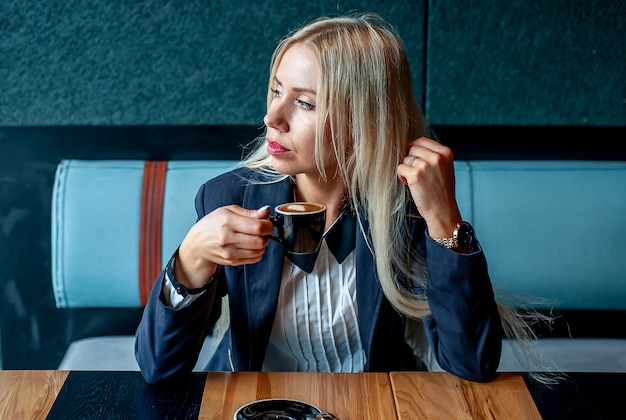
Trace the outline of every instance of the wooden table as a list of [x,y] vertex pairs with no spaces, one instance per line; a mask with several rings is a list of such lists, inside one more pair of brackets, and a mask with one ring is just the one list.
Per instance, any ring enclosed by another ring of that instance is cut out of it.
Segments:
[[521,375],[505,373],[500,375],[495,381],[488,383],[479,383],[467,381],[452,375],[432,372],[391,372],[390,377],[397,409],[398,419],[414,420],[415,419],[523,419],[527,420],[536,419],[542,419]]
[[212,419],[231,420],[238,407],[252,401],[268,398],[290,398],[308,402],[323,410],[335,414],[340,420],[447,419],[600,419],[626,419],[626,374],[572,373],[557,386],[549,387],[532,382],[526,374],[504,373],[495,381],[483,384],[463,380],[448,373],[406,372],[350,374],[316,373],[270,373],[250,372],[228,373],[195,373],[177,383],[166,386],[148,386],[138,372],[95,371],[91,372],[0,370],[0,419],[66,419],[71,418],[102,419],[136,418],[173,419]]
[[68,371],[14,370],[0,370],[0,419],[44,419],[50,410],[69,373]]
[[[268,373],[254,372],[224,373],[218,372],[193,374],[193,380],[168,387],[156,387],[145,384],[138,372],[109,372],[27,371],[0,371],[0,419],[44,419],[50,412],[51,418],[134,418],[133,413],[142,413],[135,417],[148,418],[171,418],[232,419],[237,409],[244,404],[260,399],[273,398],[289,398],[307,402],[342,419],[396,419],[396,414],[389,377],[386,373],[345,374],[335,373]],[[202,379],[201,391],[195,402],[193,389],[198,387],[192,382]]]
[[271,373],[241,372],[239,373],[212,373],[207,376],[199,418],[203,419],[231,419],[238,408],[246,403],[260,399],[273,398],[288,398],[308,402],[323,411],[332,413],[341,420],[350,419],[369,419],[376,420],[397,418],[389,377],[386,373],[344,374],[338,373]]

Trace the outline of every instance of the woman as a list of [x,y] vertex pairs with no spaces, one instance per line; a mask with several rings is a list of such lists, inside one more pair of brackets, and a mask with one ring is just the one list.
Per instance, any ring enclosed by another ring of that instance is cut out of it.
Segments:
[[[452,150],[427,137],[428,131],[413,94],[405,49],[395,31],[378,16],[366,14],[320,19],[291,34],[279,44],[272,59],[264,135],[239,168],[205,183],[196,196],[197,223],[193,226],[155,284],[136,335],[136,357],[146,381],[154,383],[192,371],[207,332],[214,323],[221,296],[228,294],[231,323],[207,370],[391,371],[422,368],[419,355],[431,354],[442,368],[470,381],[494,380],[500,357],[503,330],[484,255],[469,225],[462,220],[455,196]],[[308,265],[291,261],[278,244],[267,239],[274,229],[268,218],[273,207],[287,201],[313,201],[327,206],[327,223],[323,247]]]

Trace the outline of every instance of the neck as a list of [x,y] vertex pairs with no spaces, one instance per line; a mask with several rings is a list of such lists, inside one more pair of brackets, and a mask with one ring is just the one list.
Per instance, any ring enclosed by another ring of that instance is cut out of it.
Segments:
[[308,178],[296,176],[296,183],[294,187],[294,201],[306,201],[319,203],[325,205],[327,209],[326,220],[326,228],[330,227],[338,217],[345,203],[346,191],[343,183],[334,180],[330,182],[318,182],[320,181],[311,182]]

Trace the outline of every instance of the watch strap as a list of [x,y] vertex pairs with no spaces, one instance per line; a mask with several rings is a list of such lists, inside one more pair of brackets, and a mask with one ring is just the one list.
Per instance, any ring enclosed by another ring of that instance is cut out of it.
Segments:
[[444,238],[433,238],[434,241],[449,249],[456,250],[469,251],[473,249],[474,237],[474,231],[472,226],[464,221],[457,224],[457,225],[453,232],[452,237]]
[[433,238],[434,241],[445,247],[450,249],[454,249],[458,247],[458,239],[454,237],[450,237],[448,238]]
[[176,258],[177,251],[168,262],[166,266],[166,274],[172,286],[178,294],[184,297],[188,295],[196,295],[202,293],[210,287],[211,282],[209,282],[200,288],[190,288],[182,284],[175,278],[174,273],[174,266]]

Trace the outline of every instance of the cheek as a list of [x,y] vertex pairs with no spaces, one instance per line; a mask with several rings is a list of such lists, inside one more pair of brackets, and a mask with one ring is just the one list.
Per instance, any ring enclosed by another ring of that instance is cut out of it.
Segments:
[[311,154],[309,155],[313,158],[315,149],[315,137],[316,133],[315,122],[307,121],[301,125],[302,129],[299,133],[296,139],[302,146],[301,150]]

